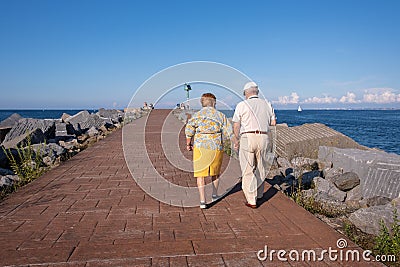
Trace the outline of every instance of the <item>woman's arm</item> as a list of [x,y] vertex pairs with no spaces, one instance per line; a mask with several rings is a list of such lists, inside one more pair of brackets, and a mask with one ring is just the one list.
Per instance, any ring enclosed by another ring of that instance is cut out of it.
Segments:
[[190,151],[193,149],[192,138],[193,137],[187,137],[186,140],[186,148],[189,152]]
[[190,151],[193,149],[192,139],[195,133],[195,123],[193,118],[191,118],[187,123],[185,128],[186,142],[186,148],[189,152]]

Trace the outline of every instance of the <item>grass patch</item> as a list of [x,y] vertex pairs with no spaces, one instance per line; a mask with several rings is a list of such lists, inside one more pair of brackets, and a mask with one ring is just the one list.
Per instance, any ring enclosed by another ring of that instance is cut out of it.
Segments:
[[13,185],[4,187],[3,188],[0,194],[0,198],[3,198],[7,195],[15,191],[19,188],[29,183],[43,174],[48,169],[43,162],[43,149],[39,148],[40,149],[35,150],[32,145],[30,136],[28,134],[26,146],[19,146],[16,150],[18,155],[14,155],[10,149],[2,148],[7,157],[10,163],[12,171],[19,177],[19,181],[14,181]]

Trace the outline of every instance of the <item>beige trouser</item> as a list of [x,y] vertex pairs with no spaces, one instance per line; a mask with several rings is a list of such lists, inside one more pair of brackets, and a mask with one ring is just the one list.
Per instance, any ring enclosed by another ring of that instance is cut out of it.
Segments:
[[242,187],[243,191],[248,203],[254,205],[256,204],[256,199],[262,197],[264,192],[264,179],[266,178],[268,170],[267,169],[267,149],[269,140],[268,135],[264,134],[260,134],[246,133],[241,136],[240,140],[240,144],[239,157],[242,174]]

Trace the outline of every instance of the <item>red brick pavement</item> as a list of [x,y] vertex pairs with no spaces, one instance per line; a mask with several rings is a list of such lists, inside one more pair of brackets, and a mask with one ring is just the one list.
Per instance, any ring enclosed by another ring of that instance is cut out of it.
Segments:
[[[244,197],[239,185],[234,188],[231,193],[207,210],[197,208],[175,207],[159,202],[142,191],[132,178],[124,159],[121,139],[122,131],[117,131],[21,189],[0,203],[0,265],[67,266],[366,266],[365,262],[358,263],[334,262],[327,258],[322,262],[279,262],[276,257],[273,262],[257,260],[256,252],[268,245],[268,249],[318,249],[336,248],[336,240],[344,237],[338,233],[280,193],[268,188],[264,198],[265,202],[256,211],[243,206]],[[155,110],[149,118],[155,132],[159,131],[161,123],[168,111]],[[173,182],[193,185],[193,181],[190,172],[172,171],[179,179],[169,176]],[[156,167],[162,165],[166,174],[174,167],[166,162],[157,158]],[[160,149],[156,142],[152,139],[154,149]],[[352,243],[348,240],[349,247],[359,249]]]

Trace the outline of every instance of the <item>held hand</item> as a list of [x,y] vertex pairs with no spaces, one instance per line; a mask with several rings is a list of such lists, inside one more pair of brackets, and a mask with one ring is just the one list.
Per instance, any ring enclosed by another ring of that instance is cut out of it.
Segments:
[[190,144],[191,145],[187,145],[186,148],[187,151],[192,151],[193,149],[192,145]]
[[234,141],[233,147],[235,151],[238,151],[239,149],[239,142],[238,141]]

